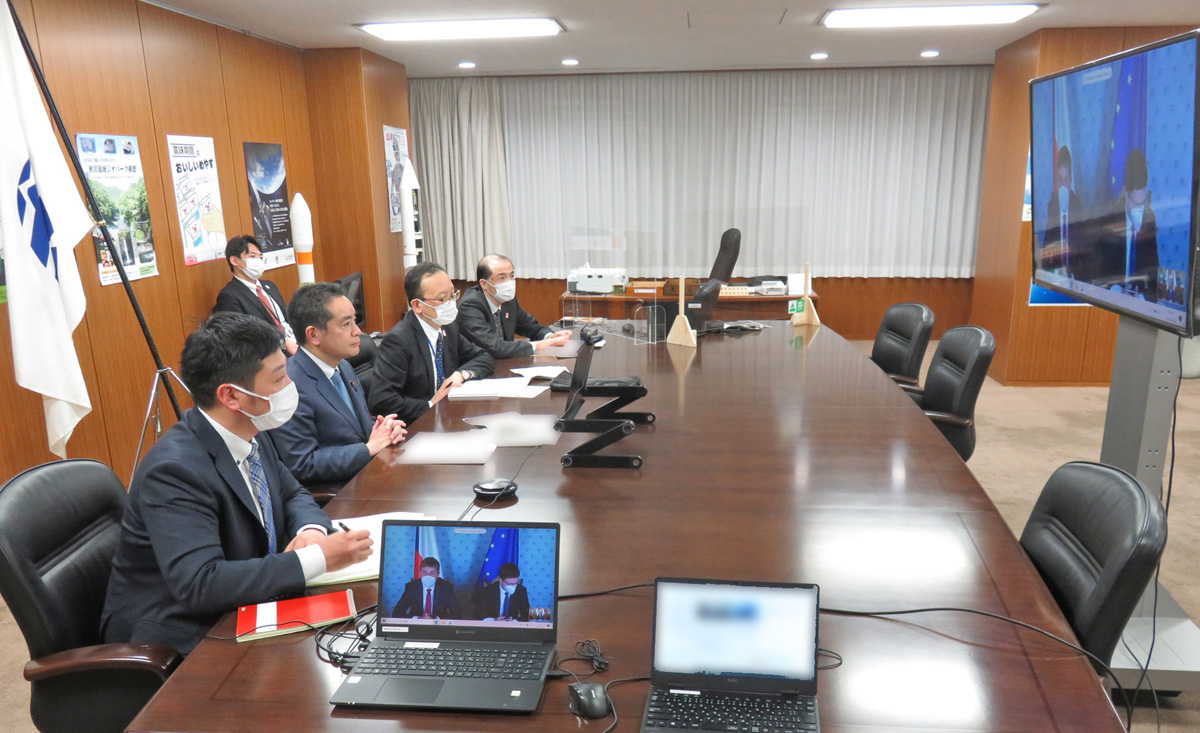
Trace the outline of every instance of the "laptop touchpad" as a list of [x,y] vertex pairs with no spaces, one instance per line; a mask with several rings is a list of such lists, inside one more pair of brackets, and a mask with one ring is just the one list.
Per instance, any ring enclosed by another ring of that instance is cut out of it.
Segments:
[[375,699],[376,702],[387,703],[398,705],[429,705],[435,702],[445,681],[438,679],[414,679],[410,678],[402,679],[394,678],[387,680]]

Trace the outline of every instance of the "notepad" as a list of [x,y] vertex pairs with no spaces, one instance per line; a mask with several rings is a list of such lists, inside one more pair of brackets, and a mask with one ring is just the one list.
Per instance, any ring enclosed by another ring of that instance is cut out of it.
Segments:
[[496,447],[484,431],[468,430],[452,432],[421,432],[405,442],[401,453],[394,463],[404,465],[437,464],[484,464],[494,451]]
[[351,589],[343,591],[239,607],[237,616],[236,635],[237,642],[242,642],[292,633],[351,619],[357,614]]
[[378,514],[335,520],[338,524],[343,524],[351,530],[366,529],[375,543],[373,553],[363,560],[341,569],[324,573],[305,583],[309,587],[377,579],[380,573],[381,554],[379,553],[383,521],[390,519],[431,519],[420,513],[404,512],[390,512]]

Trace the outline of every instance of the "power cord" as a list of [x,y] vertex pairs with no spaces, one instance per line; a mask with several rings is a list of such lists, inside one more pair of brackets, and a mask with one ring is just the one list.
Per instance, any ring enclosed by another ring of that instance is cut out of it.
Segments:
[[631,682],[649,681],[650,677],[637,677],[633,678],[623,678],[609,681],[604,686],[604,694],[613,715],[613,721],[602,733],[610,733],[617,725],[619,719],[616,708],[609,695],[609,688],[614,685]]
[[568,600],[598,596],[614,593],[625,590],[646,587],[653,587],[655,583],[639,583],[598,591],[559,595],[559,601]]
[[336,665],[344,672],[349,672],[361,657],[361,653],[371,640],[377,614],[377,606],[371,606],[362,610],[352,619],[335,626],[327,627],[318,631],[314,638],[318,659]]
[[[511,483],[515,482],[527,461],[541,446],[540,444],[534,446],[525,457],[514,474],[511,479],[506,479]],[[500,492],[490,500],[486,505],[477,507],[476,512],[466,521],[473,521],[480,511],[487,509],[494,505],[501,497]],[[469,513],[472,507],[476,505],[476,499],[472,499],[471,501],[459,516],[456,521],[461,522],[465,516]]]
[[843,659],[841,655],[835,652],[821,648],[818,648],[818,656],[823,655],[832,658],[834,662],[830,664],[817,666],[817,670],[830,670],[839,667],[843,664]]

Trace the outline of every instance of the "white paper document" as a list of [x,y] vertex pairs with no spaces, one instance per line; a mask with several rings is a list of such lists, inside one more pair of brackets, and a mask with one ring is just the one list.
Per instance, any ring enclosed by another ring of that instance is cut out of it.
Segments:
[[403,445],[403,450],[394,463],[408,465],[441,464],[484,464],[496,448],[486,431],[468,430],[451,432],[422,432],[407,440]]
[[524,414],[513,412],[506,412],[468,418],[464,418],[464,422],[485,428],[482,432],[486,432],[495,445],[508,447],[521,446],[554,445],[562,434],[554,429],[558,415]]
[[376,579],[380,574],[382,526],[386,519],[416,519],[429,518],[420,513],[402,512],[391,512],[379,514],[334,520],[335,527],[342,523],[351,530],[367,529],[375,543],[372,554],[362,561],[336,571],[327,572],[307,582],[308,587]]
[[552,380],[560,374],[567,371],[567,368],[563,366],[537,366],[533,367],[515,368],[510,371],[532,379],[543,379]]
[[496,399],[504,397],[527,397],[525,390],[529,382],[529,377],[525,376],[474,380],[468,381],[459,386],[450,389],[447,398],[452,401],[463,401]]

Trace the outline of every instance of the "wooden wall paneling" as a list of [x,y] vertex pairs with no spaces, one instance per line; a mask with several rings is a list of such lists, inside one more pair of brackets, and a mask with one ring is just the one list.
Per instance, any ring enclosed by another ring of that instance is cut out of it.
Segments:
[[238,187],[237,182],[245,179],[244,168],[237,170],[230,141],[220,49],[216,26],[145,3],[139,3],[138,8],[156,132],[161,146],[158,164],[168,198],[167,215],[169,226],[163,227],[163,241],[169,233],[169,254],[175,262],[180,316],[185,335],[195,329],[211,312],[217,294],[231,277],[224,258],[188,266],[184,258],[167,143],[167,134],[213,137],[225,227],[240,232],[238,200],[246,197],[245,185]]
[[[305,82],[303,51],[284,47],[277,47],[286,142],[284,147],[288,174],[289,196],[293,198],[297,192],[302,193],[312,213],[313,221],[314,241],[320,242],[319,217],[308,103]],[[323,270],[314,259],[316,278],[320,280],[324,279]]]
[[1196,25],[1179,25],[1177,26],[1157,26],[1125,27],[1124,32],[1123,49],[1129,49],[1164,39],[1196,29]]
[[[58,100],[68,131],[137,135],[139,140],[158,260],[159,275],[132,283],[164,363],[176,366],[183,340],[173,260],[169,255],[167,201],[157,165],[159,144],[152,121],[150,98],[135,0],[35,0],[34,7],[46,77]],[[103,405],[104,428],[110,447],[110,465],[127,481],[149,390],[155,367],[122,286],[99,286],[95,251],[88,242],[75,250],[88,302],[87,320],[97,385],[91,395]]]
[[366,154],[365,166],[370,187],[369,203],[372,214],[376,267],[374,274],[378,279],[382,328],[389,328],[403,316],[408,308],[403,286],[404,272],[402,234],[390,232],[389,199],[386,176],[383,125],[403,128],[411,134],[406,73],[403,65],[367,51],[359,51],[364,84]]
[[[289,148],[284,119],[285,114],[278,54],[280,48],[275,44],[218,26],[217,30],[226,100],[226,108],[230,141],[233,154],[239,216],[231,225],[230,236],[254,233],[250,211],[243,142],[276,143],[283,145],[287,172],[289,196],[292,190],[292,171],[289,165]],[[290,298],[298,283],[298,276],[294,265],[271,269],[265,276],[279,286],[286,300]]]

